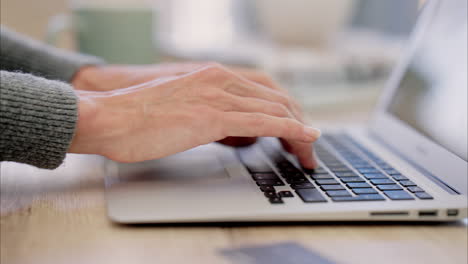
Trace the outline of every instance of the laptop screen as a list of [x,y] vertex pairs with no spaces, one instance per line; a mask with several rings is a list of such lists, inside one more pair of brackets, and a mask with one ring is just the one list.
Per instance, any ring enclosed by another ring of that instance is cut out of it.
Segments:
[[[440,1],[439,9],[419,40],[418,47],[413,56],[407,69],[400,82],[396,92],[388,105],[387,111],[425,136],[466,161],[468,156],[467,135],[468,131],[467,126],[467,37],[467,1]],[[439,15],[442,12],[451,16]],[[441,9],[451,9],[449,12]]]

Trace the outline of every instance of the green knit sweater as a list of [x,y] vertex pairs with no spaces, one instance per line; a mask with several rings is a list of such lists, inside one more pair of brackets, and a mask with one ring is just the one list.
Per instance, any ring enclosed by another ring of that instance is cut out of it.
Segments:
[[78,99],[69,83],[78,69],[85,65],[100,64],[104,61],[94,57],[67,52],[39,43],[11,31],[4,27],[0,27],[0,161],[12,161],[30,164],[41,168],[54,169],[61,164],[69,147],[74,134],[78,115]]

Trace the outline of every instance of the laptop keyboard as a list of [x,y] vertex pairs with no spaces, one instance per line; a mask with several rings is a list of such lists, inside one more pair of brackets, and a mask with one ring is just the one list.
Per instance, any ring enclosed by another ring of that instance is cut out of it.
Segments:
[[240,159],[249,171],[260,190],[272,204],[282,204],[285,200],[297,196],[305,203],[341,202],[399,200],[432,199],[434,198],[383,160],[347,135],[343,134],[326,134],[313,146],[322,165],[314,170],[305,170],[297,167],[285,157],[271,144],[265,143],[261,144],[261,148],[267,155],[279,174],[274,171],[271,166],[249,148],[241,149],[238,152]]

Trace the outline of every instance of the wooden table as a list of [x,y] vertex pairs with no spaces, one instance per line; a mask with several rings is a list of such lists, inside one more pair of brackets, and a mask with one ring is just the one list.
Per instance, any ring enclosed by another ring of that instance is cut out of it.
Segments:
[[[440,264],[445,263],[467,264],[467,221],[449,224],[356,224],[344,223],[243,225],[225,225],[211,226],[203,225],[181,226],[170,225],[158,226],[128,226],[113,224],[107,219],[104,198],[102,157],[79,155],[69,155],[63,165],[58,170],[48,171],[13,163],[3,163],[1,167],[1,216],[0,220],[1,264],[76,263],[217,263],[232,263],[220,254],[220,250],[255,245],[262,245],[290,241],[298,244],[334,263],[412,263]],[[362,115],[316,113],[308,118],[327,119],[334,115],[334,120],[351,121]]]

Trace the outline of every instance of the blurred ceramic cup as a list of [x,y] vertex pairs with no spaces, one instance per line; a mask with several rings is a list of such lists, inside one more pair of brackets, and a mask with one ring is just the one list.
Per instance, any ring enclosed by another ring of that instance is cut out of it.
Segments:
[[307,47],[319,47],[327,44],[333,36],[341,30],[351,13],[352,9],[353,0],[262,0],[256,0],[257,18],[262,29],[269,39],[277,44]]
[[154,63],[158,61],[155,33],[154,29],[156,25],[157,11],[151,3],[146,0],[70,0],[70,14],[59,14],[51,18],[48,25],[47,35],[46,37],[49,44],[57,45],[59,37],[62,32],[68,31],[72,32],[76,48],[80,52],[98,56],[104,58],[107,62],[112,63],[147,64]]

